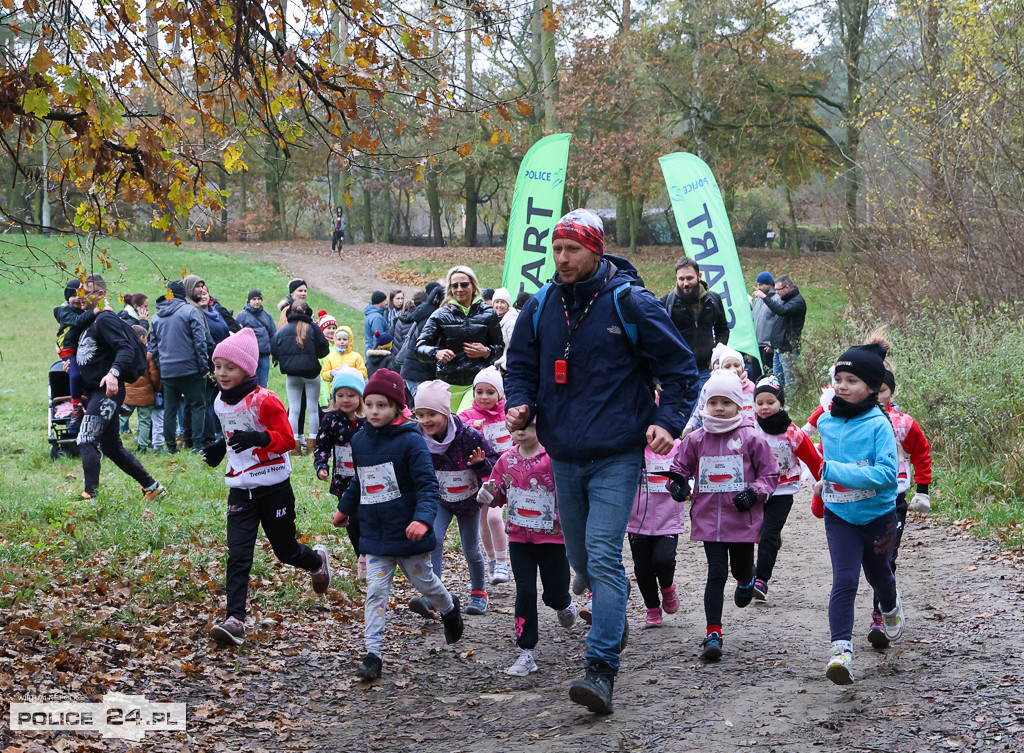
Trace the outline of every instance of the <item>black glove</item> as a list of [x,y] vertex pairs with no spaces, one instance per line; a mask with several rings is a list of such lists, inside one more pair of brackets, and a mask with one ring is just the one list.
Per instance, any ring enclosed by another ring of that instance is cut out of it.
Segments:
[[218,442],[209,445],[203,448],[202,455],[203,460],[211,467],[215,467],[219,465],[225,456],[226,452],[226,444],[223,439]]
[[250,449],[258,447],[264,447],[270,443],[270,436],[268,432],[248,431],[235,431],[227,441],[233,451],[238,452],[243,452]]
[[680,503],[684,502],[688,499],[690,492],[688,483],[680,483],[676,481],[672,481],[668,484],[667,488],[670,494],[675,501]]
[[745,512],[751,509],[757,501],[756,494],[749,488],[735,495],[732,500],[738,511]]

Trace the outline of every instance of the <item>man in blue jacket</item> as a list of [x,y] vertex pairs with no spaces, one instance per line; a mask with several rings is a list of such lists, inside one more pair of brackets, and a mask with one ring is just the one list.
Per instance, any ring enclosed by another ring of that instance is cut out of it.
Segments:
[[364,307],[364,342],[366,351],[372,350],[378,332],[382,334],[390,332],[387,316],[384,310],[387,306],[387,295],[381,291],[374,291],[368,304]]
[[[545,294],[538,294],[524,306],[509,344],[506,376],[507,426],[512,431],[525,427],[536,417],[538,434],[552,460],[557,497],[568,557],[579,578],[593,590],[592,627],[587,639],[586,675],[570,684],[570,699],[599,714],[612,712],[612,690],[626,633],[627,580],[621,555],[626,527],[638,485],[645,444],[658,454],[669,454],[692,408],[687,397],[698,377],[695,361],[665,309],[643,285],[634,268],[627,260],[605,255],[602,220],[586,210],[574,210],[561,219],[552,234],[556,274]],[[661,382],[660,400],[656,403],[651,379]]]

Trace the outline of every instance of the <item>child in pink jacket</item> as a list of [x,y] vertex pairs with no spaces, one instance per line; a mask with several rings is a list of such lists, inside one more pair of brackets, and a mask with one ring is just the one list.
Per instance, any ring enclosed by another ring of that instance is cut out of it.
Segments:
[[673,499],[667,488],[670,479],[664,474],[671,466],[681,440],[676,440],[673,451],[666,455],[657,455],[649,447],[645,448],[645,468],[642,474],[638,491],[627,527],[628,538],[634,563],[634,574],[646,607],[646,628],[662,625],[662,612],[674,615],[679,605],[674,578],[678,537],[685,529],[685,506]]
[[551,460],[538,441],[535,424],[512,433],[514,447],[502,455],[494,466],[490,479],[481,488],[477,498],[480,503],[494,507],[509,506],[507,527],[512,568],[516,583],[515,624],[516,643],[522,651],[519,658],[506,672],[511,675],[525,676],[538,670],[533,651],[538,641],[537,582],[538,570],[543,588],[542,602],[557,611],[558,621],[567,629],[575,623],[577,611],[569,593],[569,566],[558,516]]
[[[702,644],[702,660],[717,660],[722,654],[722,615],[725,586],[730,568],[738,583],[734,598],[736,605],[742,608],[751,602],[754,585],[754,551],[761,534],[764,504],[778,484],[778,464],[751,416],[742,414],[743,388],[738,376],[720,369],[712,374],[705,386],[707,401],[702,417],[703,427],[684,438],[677,449],[671,471],[694,480],[691,507],[691,540],[703,542],[708,563],[708,574],[704,598],[708,632]],[[671,481],[669,491],[677,501],[685,500],[690,490],[684,485]]]
[[[513,447],[511,434],[505,425],[505,405],[503,379],[497,368],[492,366],[481,370],[474,379],[473,390],[474,399],[471,407],[461,412],[458,416],[465,424],[482,433],[500,455]],[[488,579],[491,584],[507,583],[510,579],[508,560],[508,539],[504,529],[504,523],[501,508],[485,508],[482,512],[480,522],[480,537],[486,559]]]

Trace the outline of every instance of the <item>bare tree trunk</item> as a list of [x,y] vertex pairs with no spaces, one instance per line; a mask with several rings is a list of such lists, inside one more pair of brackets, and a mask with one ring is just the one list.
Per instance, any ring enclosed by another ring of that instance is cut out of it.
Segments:
[[363,229],[364,243],[374,243],[372,203],[371,193],[367,186],[371,176],[369,169],[367,167],[364,171],[364,184],[362,189],[363,201]]
[[844,153],[845,172],[844,177],[844,197],[845,207],[843,245],[847,244],[856,231],[859,220],[858,204],[861,181],[861,169],[859,163],[859,151],[862,129],[860,118],[862,110],[861,94],[862,84],[862,59],[869,18],[870,0],[839,0],[837,5],[840,34],[844,53],[844,64],[846,72],[846,115]]
[[430,216],[430,232],[431,242],[436,246],[440,246],[444,245],[443,234],[441,224],[441,208],[440,199],[438,191],[438,177],[435,171],[430,170],[427,175],[427,180],[426,193]]
[[[544,110],[544,130],[549,134],[557,132],[559,126],[555,109],[558,96],[556,70],[555,39],[553,34],[545,30],[542,25],[540,32],[541,36],[541,43],[543,90],[542,98]],[[540,6],[549,13],[553,12],[552,0],[540,0]]]
[[799,256],[800,252],[798,236],[798,226],[792,194],[792,190],[787,182],[785,185],[785,193],[787,204],[789,217],[792,229],[788,243],[790,256],[795,258]]

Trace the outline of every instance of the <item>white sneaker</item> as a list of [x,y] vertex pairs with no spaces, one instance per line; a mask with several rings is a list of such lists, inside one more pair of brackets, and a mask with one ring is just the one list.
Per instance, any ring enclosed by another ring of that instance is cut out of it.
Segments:
[[534,659],[534,654],[532,650],[523,650],[515,663],[506,670],[506,674],[517,676],[526,676],[539,670]]
[[889,612],[882,612],[883,629],[887,638],[891,641],[899,639],[903,634],[905,622],[904,613],[901,597],[897,591],[896,604],[893,610]]
[[509,568],[507,563],[497,562],[495,566],[491,581],[492,584],[508,583],[510,580]]
[[562,627],[569,628],[573,626],[576,620],[578,613],[577,607],[572,602],[568,607],[557,611],[557,618]]
[[854,680],[854,676],[852,666],[852,652],[844,650],[844,648],[837,645],[833,645],[831,650],[832,654],[826,668],[826,677],[835,684],[840,685],[846,685],[853,684]]

